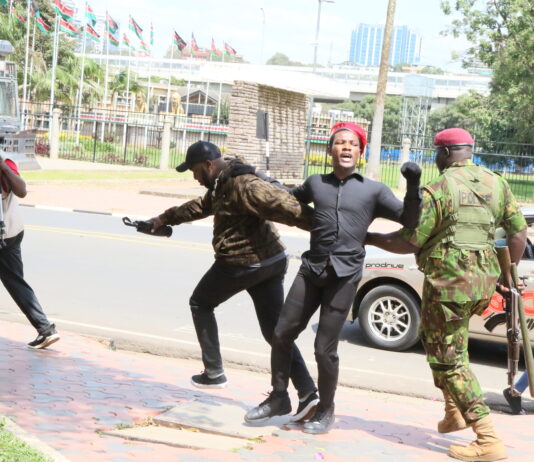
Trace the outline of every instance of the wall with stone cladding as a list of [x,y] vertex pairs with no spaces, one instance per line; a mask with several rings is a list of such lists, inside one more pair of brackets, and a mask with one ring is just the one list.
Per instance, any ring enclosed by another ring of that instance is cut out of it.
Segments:
[[230,99],[229,124],[229,133],[227,143],[227,153],[233,155],[239,155],[245,158],[247,162],[264,170],[266,169],[265,146],[265,140],[256,138],[257,111],[262,110],[268,112],[269,124],[269,139],[270,155],[269,164],[271,176],[279,178],[288,178],[297,179],[302,178],[302,170],[305,151],[305,142],[307,111],[308,104],[306,95],[273,87],[242,81],[235,81]]

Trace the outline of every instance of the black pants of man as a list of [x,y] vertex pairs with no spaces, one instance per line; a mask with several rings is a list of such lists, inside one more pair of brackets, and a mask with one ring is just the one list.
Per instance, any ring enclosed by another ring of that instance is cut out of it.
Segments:
[[5,247],[0,250],[0,279],[7,291],[38,333],[42,334],[48,330],[51,325],[46,316],[33,290],[24,279],[23,268],[23,264],[21,254],[21,244],[24,233],[23,231],[14,237],[5,239]]
[[338,380],[339,366],[337,347],[341,330],[346,319],[354,298],[359,280],[353,276],[343,277],[338,277],[331,266],[327,266],[319,276],[315,274],[303,264],[298,273],[288,294],[277,324],[274,335],[272,345],[271,361],[273,390],[278,391],[286,390],[288,386],[288,361],[296,338],[306,327],[310,319],[320,305],[321,307],[319,322],[314,345],[318,371],[318,387],[321,404],[328,409],[333,402]]
[[[246,290],[252,298],[262,334],[266,341],[270,344],[284,300],[283,282],[287,266],[287,259],[285,258],[265,267],[254,267],[230,265],[216,261],[203,277],[195,289],[190,299],[190,305],[198,340],[202,351],[202,355],[205,371],[209,377],[216,377],[224,373],[219,341],[218,330],[214,310],[217,306],[241,291]],[[300,352],[293,344],[290,348],[291,360],[287,359],[288,374],[298,392],[299,397],[304,397],[316,390],[314,382],[310,375]]]

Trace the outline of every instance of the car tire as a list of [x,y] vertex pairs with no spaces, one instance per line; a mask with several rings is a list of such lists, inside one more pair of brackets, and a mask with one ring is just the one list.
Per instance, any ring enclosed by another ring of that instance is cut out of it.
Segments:
[[394,351],[402,351],[411,347],[419,340],[418,331],[420,320],[420,304],[414,295],[401,287],[394,285],[384,285],[373,288],[365,295],[360,304],[358,318],[360,327],[369,343],[378,348]]

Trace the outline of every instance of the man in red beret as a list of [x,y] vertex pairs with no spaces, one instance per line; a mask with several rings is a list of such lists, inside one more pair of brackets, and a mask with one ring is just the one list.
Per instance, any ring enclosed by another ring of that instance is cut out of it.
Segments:
[[[284,303],[272,340],[271,362],[272,384],[273,390],[265,401],[245,414],[246,422],[260,422],[274,416],[291,413],[291,403],[287,392],[292,348],[297,337],[306,327],[313,314],[321,307],[315,343],[315,355],[318,367],[318,387],[320,400],[315,412],[303,426],[303,432],[315,434],[328,432],[334,422],[334,398],[338,380],[339,362],[337,351],[339,336],[355,297],[357,286],[361,278],[365,251],[363,247],[369,225],[377,217],[387,218],[408,225],[418,223],[420,199],[418,189],[420,168],[412,163],[405,164],[402,171],[411,185],[415,179],[417,185],[409,191],[416,194],[415,200],[409,196],[403,205],[385,184],[368,179],[355,171],[360,156],[364,153],[367,140],[366,134],[362,127],[352,122],[340,122],[332,127],[327,150],[332,159],[333,171],[328,174],[311,176],[300,186],[290,191],[300,201],[307,204],[313,202],[314,212],[310,240],[310,249],[302,255],[302,264]],[[412,213],[407,212],[411,207]]]
[[460,128],[450,128],[437,133],[434,140],[436,155],[435,162],[442,174],[423,187],[423,204],[419,226],[414,229],[405,229],[389,234],[368,233],[367,243],[398,253],[415,253],[419,268],[425,275],[423,289],[420,334],[436,386],[442,390],[445,402],[445,418],[438,423],[438,432],[443,433],[455,432],[470,426],[478,437],[468,446],[452,445],[449,450],[449,456],[465,461],[495,461],[506,457],[505,445],[496,435],[480,385],[469,365],[468,352],[468,327],[470,318],[484,311],[493,295],[500,270],[494,245],[496,227],[500,226],[505,229],[512,262],[518,263],[524,251],[526,240],[526,222],[506,181],[499,175],[483,167],[474,165],[471,160],[474,142],[469,132]]

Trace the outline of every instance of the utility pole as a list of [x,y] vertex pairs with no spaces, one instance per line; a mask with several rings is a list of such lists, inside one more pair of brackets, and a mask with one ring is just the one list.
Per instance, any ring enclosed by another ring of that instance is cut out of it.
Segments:
[[396,0],[389,0],[388,5],[381,57],[377,86],[376,99],[376,105],[372,124],[372,128],[370,144],[370,152],[367,165],[366,176],[375,180],[379,180],[380,174],[380,168],[379,168],[382,139],[382,134],[384,111],[384,104],[387,81],[391,43],[393,31],[395,7],[396,7]]
[[[311,152],[311,138],[312,130],[313,114],[314,98],[312,94],[309,100],[309,107],[307,121],[307,136],[305,156],[304,174],[304,178],[308,177],[309,163],[309,159]],[[313,73],[315,74],[317,66],[317,59],[319,40],[320,21],[321,13],[321,3],[334,3],[334,0],[318,0],[317,20],[316,25],[315,38],[314,45],[313,68]]]

